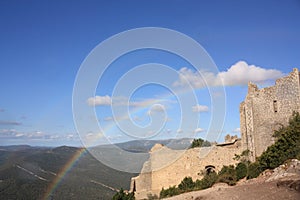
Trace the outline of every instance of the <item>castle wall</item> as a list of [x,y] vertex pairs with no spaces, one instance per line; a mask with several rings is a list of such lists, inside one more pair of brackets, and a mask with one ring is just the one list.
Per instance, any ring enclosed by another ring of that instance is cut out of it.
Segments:
[[[203,177],[203,172],[205,171],[205,167],[209,165],[213,165],[218,172],[224,165],[236,164],[237,161],[234,160],[235,154],[241,154],[242,150],[240,145],[240,141],[236,141],[236,143],[231,145],[225,146],[217,146],[198,148],[189,149],[184,151],[182,150],[172,150],[165,147],[162,150],[153,152],[151,154],[149,162],[145,167],[149,167],[150,162],[152,167],[151,178],[149,178],[149,173],[143,173],[144,169],[143,169],[141,174],[137,177],[133,178],[136,182],[136,191],[135,195],[137,199],[141,199],[146,198],[149,193],[158,195],[162,188],[168,188],[171,186],[178,185],[186,177],[192,177],[193,180],[200,179]],[[170,161],[169,165],[163,167],[163,163],[167,163]],[[173,159],[177,157],[179,159]]]
[[274,142],[275,137],[272,137],[274,130],[278,129],[282,125],[287,125],[289,119],[293,112],[294,111],[300,111],[300,96],[299,73],[298,69],[294,69],[288,76],[278,79],[274,86],[260,89],[255,85],[250,82],[248,86],[248,93],[245,99],[245,101],[240,104],[240,122],[241,126],[242,145],[244,149],[249,149],[252,154],[251,161],[254,161],[257,156],[261,155],[263,151]]
[[225,165],[235,165],[238,161],[234,160],[235,154],[239,155],[246,149],[250,150],[250,160],[253,161],[274,142],[273,134],[276,129],[283,125],[287,125],[290,117],[294,111],[300,111],[300,90],[299,73],[298,69],[294,69],[288,76],[278,79],[274,86],[260,89],[254,84],[248,83],[248,93],[244,101],[240,105],[240,118],[241,140],[229,137],[224,144],[220,144],[210,147],[196,148],[185,150],[172,150],[161,145],[155,145],[150,152],[150,158],[144,165],[141,173],[139,176],[132,178],[131,186],[131,190],[136,189],[135,195],[136,199],[142,199],[147,198],[147,194],[158,195],[162,188],[168,188],[171,186],[178,185],[185,177],[190,176],[194,180],[203,178],[203,172],[206,166],[214,166],[217,172]]

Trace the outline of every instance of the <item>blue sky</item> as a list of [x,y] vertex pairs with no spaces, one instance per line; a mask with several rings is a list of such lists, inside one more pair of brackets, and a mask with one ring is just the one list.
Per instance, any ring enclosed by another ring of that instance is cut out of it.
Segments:
[[[235,130],[239,127],[239,104],[244,98],[247,92],[247,80],[258,81],[260,86],[270,85],[274,79],[288,73],[295,67],[300,66],[300,1],[177,1],[173,1],[0,1],[0,89],[1,93],[0,104],[0,145],[22,144],[54,146],[65,145],[81,145],[73,120],[72,107],[72,97],[73,87],[77,72],[86,57],[99,43],[116,34],[130,29],[144,27],[160,27],[172,29],[183,33],[192,38],[202,45],[214,61],[221,73],[215,75],[225,80],[226,102],[226,116],[222,136],[228,133],[236,134]],[[110,69],[100,82],[95,94],[98,98],[98,103],[95,107],[99,123],[104,126],[104,132],[97,133],[93,130],[86,129],[86,133],[97,145],[105,135],[114,143],[130,139],[122,134],[112,123],[110,106],[103,104],[106,95],[109,102],[115,82],[127,71],[140,64],[154,62],[165,64],[179,72],[192,83],[199,99],[199,106],[191,104],[192,117],[201,117],[196,137],[205,137],[205,132],[208,128],[211,108],[209,92],[197,80],[197,75],[191,66],[183,60],[173,55],[161,51],[147,50],[126,55],[115,61]],[[172,137],[185,131],[192,132],[196,130],[178,130],[178,103],[167,89],[153,85],[148,85],[136,91],[129,100],[140,105],[129,109],[135,109],[133,116],[141,126],[149,123],[148,111],[154,103],[162,105],[170,118],[158,138]],[[180,77],[176,82],[180,85]],[[159,106],[153,109],[161,110]],[[160,101],[154,101],[159,97]]]

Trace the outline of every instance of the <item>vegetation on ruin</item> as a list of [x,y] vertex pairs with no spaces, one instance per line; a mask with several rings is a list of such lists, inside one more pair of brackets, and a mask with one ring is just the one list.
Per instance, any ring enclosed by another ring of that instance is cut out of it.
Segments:
[[[256,159],[257,161],[253,163],[250,163],[248,157],[250,152],[247,150],[241,153],[241,155],[235,155],[234,159],[240,162],[235,166],[231,165],[229,166],[225,166],[220,170],[218,174],[214,172],[208,173],[200,180],[193,181],[191,177],[185,177],[182,181],[178,186],[179,187],[174,186],[167,189],[162,188],[160,194],[160,198],[170,197],[176,195],[189,191],[205,189],[210,187],[216,183],[219,182],[227,183],[229,185],[235,185],[238,180],[245,178],[249,179],[258,177],[260,173],[267,169],[273,169],[279,166],[289,159],[295,158],[300,159],[300,115],[298,112],[294,112],[287,126],[283,126],[278,130],[274,132],[274,137],[276,137],[276,141],[273,145],[269,146],[265,152],[263,152],[261,156]],[[198,142],[200,143],[202,139],[195,141],[195,145]]]
[[236,176],[237,180],[238,180],[242,179],[246,177],[248,172],[248,165],[247,165],[248,163],[241,162],[239,163],[238,163],[235,169],[236,171]]
[[300,153],[300,114],[295,112],[289,122],[289,125],[285,127],[281,127],[279,130],[275,131],[274,135],[277,139],[276,143],[267,148],[267,149],[258,159],[260,165],[262,169],[262,170],[269,169],[273,169],[277,167],[282,164],[286,160],[299,157]]
[[265,152],[263,152],[261,156],[257,158],[256,162],[249,165],[247,178],[254,178],[258,176],[262,172],[267,169],[273,169],[279,166],[289,159],[295,158],[300,159],[300,115],[298,112],[294,112],[291,118],[290,118],[288,126],[282,126],[279,130],[275,131],[273,136],[276,137],[276,141],[273,145],[269,146]]
[[207,147],[211,146],[211,143],[209,141],[201,139],[201,138],[197,139],[194,139],[190,147],[190,148],[201,147]]
[[133,200],[135,199],[133,191],[132,193],[128,193],[124,192],[123,188],[122,188],[113,196],[112,200]]

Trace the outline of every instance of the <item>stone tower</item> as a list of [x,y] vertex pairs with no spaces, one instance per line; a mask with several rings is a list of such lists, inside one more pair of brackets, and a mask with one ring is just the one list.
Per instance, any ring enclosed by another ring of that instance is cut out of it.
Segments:
[[261,155],[263,151],[265,151],[267,147],[274,143],[273,132],[282,125],[287,125],[289,119],[294,111],[300,111],[300,92],[299,71],[295,68],[290,74],[277,80],[274,86],[260,89],[253,83],[248,83],[248,93],[244,101],[240,105],[240,123],[242,143],[242,148],[250,150],[250,160],[255,161],[256,157]]

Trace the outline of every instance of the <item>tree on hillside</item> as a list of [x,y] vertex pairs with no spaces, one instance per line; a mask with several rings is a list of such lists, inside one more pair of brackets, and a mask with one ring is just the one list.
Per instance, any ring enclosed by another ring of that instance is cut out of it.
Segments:
[[122,187],[119,192],[118,192],[113,196],[112,200],[133,200],[135,199],[133,191],[132,193],[130,193],[126,194],[123,189]]
[[184,191],[188,191],[193,189],[195,185],[195,184],[192,179],[191,177],[185,177],[182,181],[178,186],[179,189]]
[[247,176],[248,172],[248,167],[246,163],[242,162],[238,163],[235,169],[236,171],[237,180],[243,179],[243,178]]
[[206,147],[211,146],[211,143],[210,142],[206,140],[204,142],[204,140],[200,138],[198,139],[194,139],[190,147],[190,148],[201,147]]
[[237,176],[236,174],[235,167],[232,165],[228,165],[230,166],[223,166],[223,168],[219,171],[218,176],[218,182],[228,183],[226,184],[230,185],[235,185],[237,180]]
[[235,153],[235,157],[233,159],[241,162],[247,164],[249,162],[249,158],[250,150],[246,149],[248,150],[244,150],[240,155],[236,154]]
[[276,141],[273,145],[269,146],[265,152],[263,152],[261,156],[257,158],[257,162],[249,164],[248,173],[248,178],[254,178],[258,176],[262,172],[267,169],[273,169],[279,166],[289,159],[295,158],[300,159],[300,114],[297,112],[293,112],[293,114],[289,121],[289,123],[287,126],[283,126],[278,130],[274,132],[274,137],[276,137]]
[[289,125],[284,127],[285,126],[281,127],[278,131],[275,131],[274,135],[277,139],[275,143],[269,147],[267,149],[258,159],[259,162],[262,168],[262,170],[269,169],[273,169],[277,167],[282,164],[288,159],[300,157],[300,116],[298,112],[294,112],[291,119],[289,121]]

